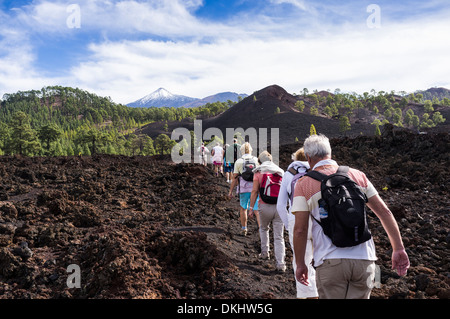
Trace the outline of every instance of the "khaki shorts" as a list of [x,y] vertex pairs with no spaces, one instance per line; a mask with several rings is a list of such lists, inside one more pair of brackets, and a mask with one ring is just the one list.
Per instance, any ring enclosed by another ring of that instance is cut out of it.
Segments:
[[355,259],[327,259],[321,265],[316,268],[316,282],[320,299],[369,299],[371,291],[373,286],[372,282],[375,275],[375,265],[374,261]]

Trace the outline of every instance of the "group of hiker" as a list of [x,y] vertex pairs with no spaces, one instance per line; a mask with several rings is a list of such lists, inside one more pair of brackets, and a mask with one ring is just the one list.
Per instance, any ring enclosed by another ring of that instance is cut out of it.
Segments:
[[[247,141],[240,146],[235,139],[233,146],[226,145],[224,150],[218,143],[211,151],[212,162],[216,176],[227,174],[227,180],[230,184],[228,196],[231,199],[236,188],[239,198],[240,208],[239,214],[242,234],[246,237],[248,230],[248,218],[255,216],[259,230],[261,245],[260,259],[270,260],[269,230],[272,225],[274,255],[276,263],[276,269],[281,272],[286,272],[284,229],[288,231],[290,246],[293,252],[292,265],[296,282],[297,298],[350,299],[369,299],[376,270],[375,261],[377,260],[374,242],[367,224],[367,205],[379,219],[392,245],[392,267],[401,276],[405,275],[409,266],[409,259],[404,247],[397,222],[373,185],[362,171],[344,166],[340,166],[332,159],[329,139],[323,135],[310,135],[304,142],[303,146],[292,155],[292,162],[285,171],[273,162],[271,154],[266,151],[261,152],[258,157],[252,155],[253,149]],[[199,155],[206,161],[205,155],[209,150]]]

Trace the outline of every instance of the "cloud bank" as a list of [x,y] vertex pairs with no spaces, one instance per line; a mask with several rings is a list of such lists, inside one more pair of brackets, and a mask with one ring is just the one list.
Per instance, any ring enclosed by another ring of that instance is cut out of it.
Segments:
[[[201,97],[223,91],[251,93],[271,84],[279,84],[293,94],[305,88],[322,90],[339,88],[344,91],[396,90],[409,92],[434,86],[450,86],[450,66],[447,62],[450,48],[446,35],[450,34],[449,8],[442,8],[440,0],[403,16],[397,15],[401,10],[389,3],[380,5],[381,28],[369,28],[367,21],[370,14],[360,2],[352,2],[341,6],[320,2],[293,0],[269,0],[262,6],[240,11],[228,18],[206,19],[196,15],[197,10],[206,4],[201,1],[124,1],[93,0],[79,1],[81,24],[79,29],[67,28],[67,20],[70,14],[67,10],[68,3],[63,1],[35,1],[29,5],[0,13],[3,23],[0,33],[0,94],[57,84],[79,87],[103,96],[109,96],[118,103],[129,103],[160,87],[164,87],[177,94]],[[83,55],[75,55],[69,66],[56,75],[48,76],[39,71],[39,63],[42,58],[37,51],[47,41],[59,41],[75,52],[83,45]],[[71,39],[77,44],[71,47]]]

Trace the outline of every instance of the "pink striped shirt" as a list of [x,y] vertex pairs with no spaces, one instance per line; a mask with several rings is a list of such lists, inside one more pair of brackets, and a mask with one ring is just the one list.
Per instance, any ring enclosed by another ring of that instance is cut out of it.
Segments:
[[[372,260],[376,260],[376,256],[374,243],[372,239],[356,246],[343,248],[339,248],[333,245],[329,237],[324,234],[320,225],[315,220],[312,224],[312,232],[314,251],[314,263],[315,267],[319,266],[326,259],[342,258]],[[305,176],[296,183],[292,209],[293,214],[300,212],[309,212],[315,219],[320,220],[318,205],[318,200],[321,199],[320,182],[309,177]],[[368,198],[378,194],[376,190],[364,173],[358,170],[350,168],[348,174],[362,189]],[[325,165],[319,167],[318,171],[327,175],[334,174],[337,170],[337,166],[331,165]]]

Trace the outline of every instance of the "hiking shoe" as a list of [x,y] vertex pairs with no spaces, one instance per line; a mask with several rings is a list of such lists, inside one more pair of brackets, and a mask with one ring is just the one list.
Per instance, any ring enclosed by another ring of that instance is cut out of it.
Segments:
[[286,267],[285,265],[281,265],[276,267],[277,271],[277,272],[282,273],[284,273],[286,271]]
[[248,231],[246,227],[245,229],[241,229],[242,233],[243,236],[247,236],[247,231]]
[[270,259],[269,253],[261,253],[258,255],[259,259],[268,260]]

